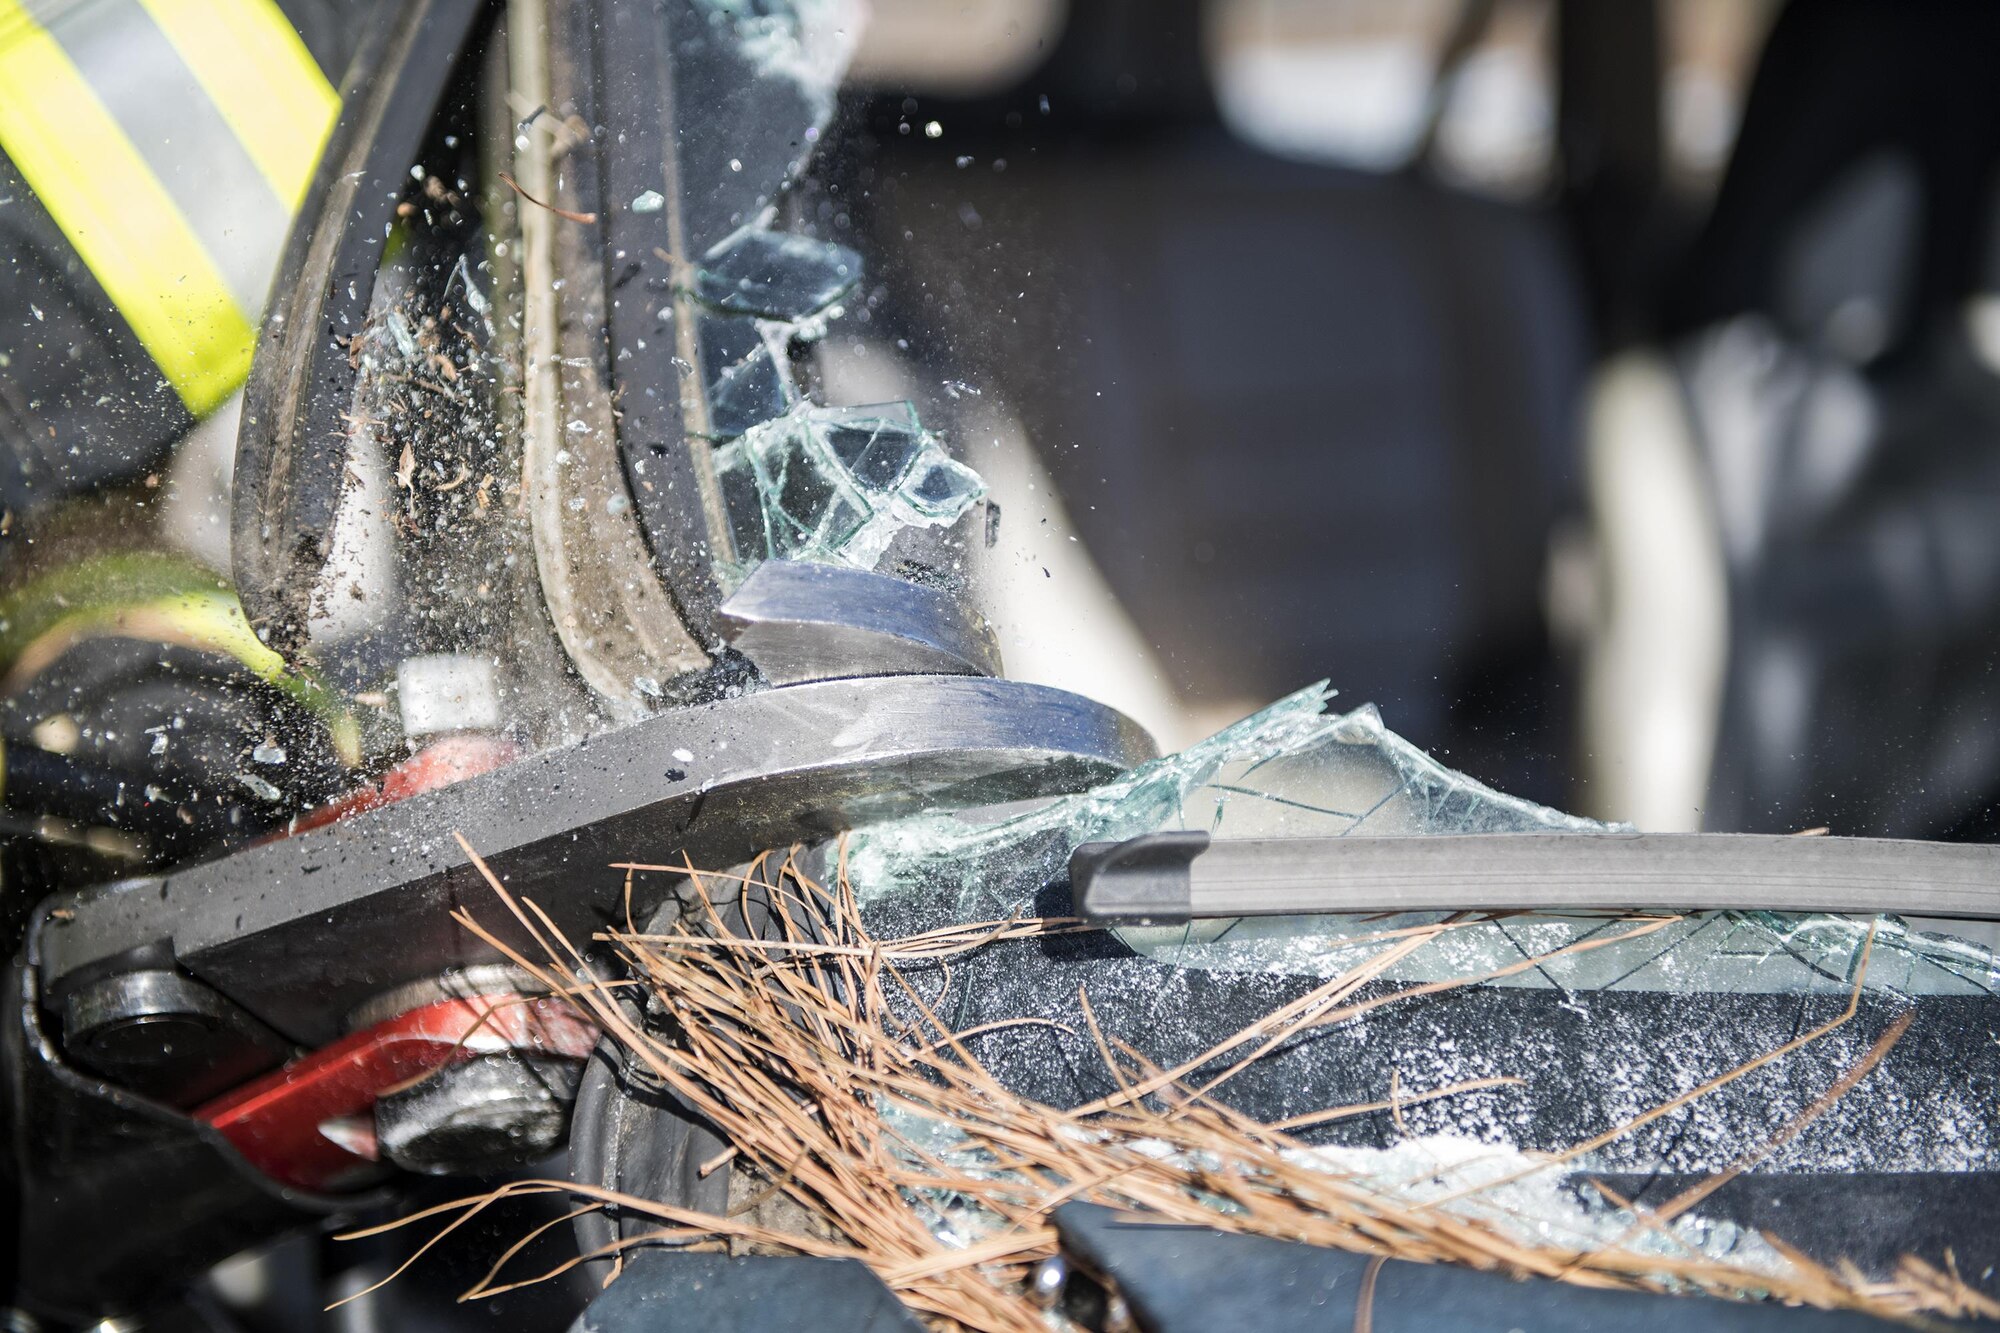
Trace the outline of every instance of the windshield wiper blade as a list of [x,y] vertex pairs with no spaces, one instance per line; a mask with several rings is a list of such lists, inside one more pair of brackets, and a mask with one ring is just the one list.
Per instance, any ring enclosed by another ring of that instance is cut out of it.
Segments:
[[1737,834],[1515,833],[1435,836],[1214,839],[1201,831],[1171,831],[1079,846],[1070,859],[1071,882],[1077,914],[1096,922],[1178,924],[1197,919],[1306,914],[1431,911],[1748,910],[2000,920],[2000,846],[1848,837]]

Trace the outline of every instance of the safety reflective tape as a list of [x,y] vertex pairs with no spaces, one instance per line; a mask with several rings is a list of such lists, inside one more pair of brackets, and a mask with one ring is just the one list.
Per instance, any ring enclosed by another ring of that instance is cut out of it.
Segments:
[[301,206],[318,157],[338,111],[339,98],[288,21],[272,0],[140,0],[214,103],[290,215]]
[[230,289],[239,310],[252,320],[262,310],[290,214],[167,36],[137,0],[26,0],[29,13],[58,43],[166,192]]
[[190,411],[199,416],[219,405],[243,382],[254,346],[254,332],[289,219],[302,198],[337,109],[337,98],[273,0],[79,0],[0,0],[0,143]]
[[0,0],[0,143],[190,411],[200,415],[223,402],[246,375],[255,333],[223,278],[161,184],[59,44],[13,0]]

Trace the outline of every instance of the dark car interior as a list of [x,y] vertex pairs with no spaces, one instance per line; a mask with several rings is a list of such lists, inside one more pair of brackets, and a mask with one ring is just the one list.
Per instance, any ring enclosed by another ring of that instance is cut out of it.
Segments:
[[[1888,325],[1853,367],[1883,418],[1838,502],[1805,517],[1782,460],[1768,503],[1787,509],[1788,537],[1732,571],[1729,658],[1706,826],[1780,831],[1819,824],[1878,834],[1974,834],[2000,771],[1967,724],[1988,717],[1997,549],[1990,534],[1992,369],[1966,349],[1965,304],[1992,283],[1995,115],[1981,65],[1995,19],[1977,8],[1799,0],[1782,8],[1759,61],[1733,156],[1711,205],[1671,190],[1661,140],[1663,5],[1557,5],[1550,24],[1556,103],[1553,179],[1528,198],[1483,196],[1434,170],[1435,125],[1392,171],[1285,159],[1231,132],[1216,108],[1202,4],[1077,0],[1042,62],[1012,88],[961,100],[881,88],[848,95],[855,134],[829,189],[882,257],[887,293],[875,317],[945,373],[985,385],[1017,412],[1068,502],[1082,538],[1186,697],[1263,699],[1323,676],[1484,780],[1541,799],[1590,807],[1575,691],[1578,653],[1552,639],[1548,588],[1551,539],[1582,514],[1581,408],[1595,365],[1629,346],[1681,347],[1707,329],[1754,314],[1811,357],[1831,355],[1824,325],[1855,302],[1882,301]],[[1802,734],[1779,734],[1750,715],[1762,643],[1776,635],[1813,663]],[[1903,520],[1927,528],[1902,582],[1866,551],[1862,530]],[[1460,5],[1438,53],[1440,85],[1478,41],[1496,6]],[[1854,169],[1900,162],[1896,201],[1847,187]]]

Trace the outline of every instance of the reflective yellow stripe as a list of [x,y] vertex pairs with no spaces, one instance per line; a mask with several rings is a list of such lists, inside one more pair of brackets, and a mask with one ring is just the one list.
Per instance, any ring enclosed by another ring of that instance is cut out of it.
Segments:
[[271,0],[139,0],[209,96],[288,212],[297,212],[303,202],[319,154],[339,109],[339,98],[285,16]]
[[13,0],[0,0],[0,145],[69,240],[190,411],[201,416],[224,401],[245,378],[254,346],[253,326],[236,305],[223,278],[159,182],[58,43]]

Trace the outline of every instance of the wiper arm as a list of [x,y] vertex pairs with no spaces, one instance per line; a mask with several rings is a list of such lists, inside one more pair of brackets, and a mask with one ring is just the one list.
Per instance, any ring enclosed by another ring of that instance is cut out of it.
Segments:
[[1439,836],[1230,839],[1194,831],[1152,833],[1120,842],[1093,842],[1076,848],[1069,865],[1076,909],[1086,920],[1177,925],[1193,919],[1306,914],[1432,911],[1749,910],[2000,920],[2000,846],[1844,837],[1734,834],[1499,834]]

